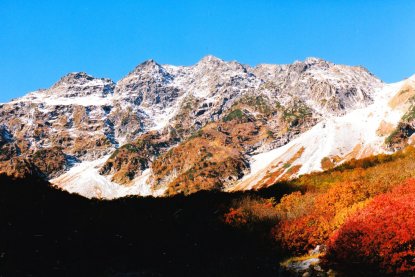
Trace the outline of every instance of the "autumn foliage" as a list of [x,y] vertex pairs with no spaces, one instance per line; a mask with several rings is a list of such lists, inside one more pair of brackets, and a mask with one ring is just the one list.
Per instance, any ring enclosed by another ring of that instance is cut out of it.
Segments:
[[404,185],[396,187],[390,192],[376,197],[363,209],[357,212],[347,220],[345,224],[331,237],[328,246],[328,251],[327,258],[333,261],[339,262],[345,265],[354,265],[359,264],[378,268],[388,273],[399,274],[415,271],[415,179],[410,179]]
[[288,217],[280,222],[279,226],[274,231],[276,239],[280,242],[282,246],[291,252],[299,254],[304,253],[320,244],[324,244],[332,233],[342,224],[347,216],[365,205],[367,196],[367,190],[363,189],[361,184],[352,182],[344,182],[334,186],[324,194],[308,193],[304,195],[297,194],[290,196],[292,202],[297,202],[301,206],[295,206],[283,199],[277,207],[280,209],[287,209],[292,214],[297,214],[296,216]]
[[224,216],[224,222],[229,225],[236,227],[252,228],[256,224],[276,224],[278,218],[277,211],[274,206],[275,206],[275,201],[273,198],[267,199],[257,198],[248,196],[240,199],[234,202],[228,212]]
[[[353,269],[359,263],[363,268],[393,274],[397,274],[415,271],[415,162],[415,150],[412,146],[391,155],[378,155],[359,160],[354,160],[325,172],[308,174],[286,183],[294,192],[284,196],[275,204],[267,206],[266,214],[272,214],[275,223],[271,231],[273,238],[287,255],[304,255],[319,245],[329,245],[326,260],[331,266],[342,264]],[[234,226],[246,226],[255,221],[255,214],[261,214],[259,207],[264,207],[265,200],[257,200],[253,202],[247,201],[234,204],[225,217],[225,222]],[[275,184],[276,188],[282,184]]]

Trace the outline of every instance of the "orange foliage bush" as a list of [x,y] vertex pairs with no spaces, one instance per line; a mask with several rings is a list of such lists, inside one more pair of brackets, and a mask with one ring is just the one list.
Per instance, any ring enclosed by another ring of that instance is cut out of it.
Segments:
[[287,195],[284,195],[276,206],[276,209],[280,220],[292,220],[300,217],[305,215],[305,214],[309,213],[314,204],[314,194],[308,193],[304,195],[297,191]]
[[[276,238],[286,250],[300,254],[304,253],[313,248],[319,244],[324,244],[329,237],[344,221],[348,214],[362,206],[360,203],[364,203],[368,196],[366,191],[362,188],[361,184],[354,182],[346,182],[335,185],[325,193],[314,195],[315,198],[312,205],[307,210],[300,206],[291,206],[291,214],[299,214],[303,213],[303,216],[296,217],[287,220],[283,220],[274,232]],[[307,192],[304,196],[296,201],[305,200],[313,195]],[[287,205],[286,200],[281,202],[277,207],[281,205]],[[310,203],[310,200],[304,202]]]
[[224,214],[224,222],[227,224],[238,227],[255,224],[259,222],[262,223],[276,224],[278,218],[277,215],[277,211],[274,206],[275,206],[275,201],[273,198],[269,199],[256,198],[250,197],[245,197],[233,203],[232,208],[230,208],[228,212]]
[[[401,182],[409,178],[415,177],[415,163],[412,162],[415,158],[415,148],[410,146],[391,155],[386,155],[382,154],[375,156],[369,157],[359,160],[352,160],[326,172],[313,173],[301,176],[297,179],[292,181],[291,185],[298,187],[303,191],[312,191],[321,193],[325,192],[333,186],[341,182],[354,182],[356,181],[363,182],[372,189],[372,194],[384,193]],[[396,170],[398,167],[400,170]]]
[[349,218],[345,224],[331,237],[328,246],[327,259],[333,261],[339,262],[346,266],[359,264],[379,268],[385,272],[396,274],[400,274],[415,271],[415,179],[410,179],[404,185],[394,188],[391,192],[375,197],[372,202]]
[[379,164],[389,162],[397,159],[402,157],[402,153],[400,152],[396,152],[398,153],[392,155],[382,154],[377,155],[364,158],[360,159],[352,159],[339,166],[338,166],[333,170],[340,171],[346,170],[348,169],[363,168],[367,168],[372,167]]

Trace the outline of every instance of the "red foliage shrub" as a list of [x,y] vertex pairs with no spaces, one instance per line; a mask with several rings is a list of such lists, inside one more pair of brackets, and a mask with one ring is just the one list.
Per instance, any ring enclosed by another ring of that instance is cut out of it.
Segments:
[[230,208],[229,212],[224,215],[224,220],[226,224],[233,225],[242,225],[247,223],[247,214],[240,208]]
[[289,251],[298,255],[305,253],[316,245],[321,244],[324,240],[328,233],[327,222],[323,217],[318,217],[315,213],[290,221],[283,221],[273,232],[276,238],[284,249]]
[[330,261],[336,262],[346,265],[354,265],[359,264],[365,266],[369,266],[378,268],[382,271],[394,274],[400,274],[415,271],[415,179],[409,179],[404,185],[394,188],[391,192],[380,195],[376,197],[363,209],[353,214],[340,229],[333,234],[329,241],[327,254],[326,258]]

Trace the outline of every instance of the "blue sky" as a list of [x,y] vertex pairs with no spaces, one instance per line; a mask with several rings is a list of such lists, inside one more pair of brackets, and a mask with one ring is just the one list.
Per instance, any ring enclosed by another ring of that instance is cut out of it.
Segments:
[[311,56],[320,57],[337,63],[353,65],[363,65],[383,80],[389,82],[397,81],[415,74],[415,1],[340,1],[253,1],[127,1],[32,1],[0,0],[0,80],[1,84],[0,103],[34,90],[48,87],[68,72],[84,71],[97,77],[108,77],[116,81],[126,74],[142,61],[152,58],[158,62],[180,65],[192,65],[208,53],[226,60],[233,60],[252,65],[263,63],[289,63]]

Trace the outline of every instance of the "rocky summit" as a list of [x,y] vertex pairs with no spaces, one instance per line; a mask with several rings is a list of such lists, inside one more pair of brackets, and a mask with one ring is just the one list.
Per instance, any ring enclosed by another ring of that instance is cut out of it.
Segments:
[[89,198],[114,198],[130,195],[144,195],[163,196],[181,193],[189,194],[201,190],[242,190],[268,186],[279,180],[285,180],[301,174],[327,169],[350,159],[382,152],[390,152],[412,143],[413,119],[414,77],[395,84],[385,84],[363,67],[338,65],[315,57],[285,65],[262,64],[254,67],[233,61],[228,62],[212,56],[206,56],[193,66],[160,65],[154,60],[145,61],[116,83],[106,78],[96,78],[84,73],[69,73],[48,89],[39,90],[0,105],[0,171],[14,177],[38,176],[48,180],[54,185]]

